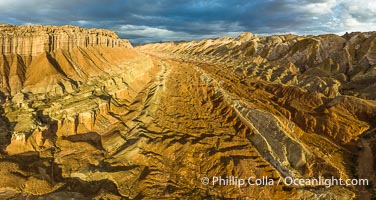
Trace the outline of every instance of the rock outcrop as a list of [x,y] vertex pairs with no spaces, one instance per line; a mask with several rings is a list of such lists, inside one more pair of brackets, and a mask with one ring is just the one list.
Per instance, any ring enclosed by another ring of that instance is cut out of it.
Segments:
[[119,64],[123,59],[119,56],[126,52],[133,53],[128,50],[132,47],[128,41],[120,39],[115,33],[107,30],[95,29],[86,29],[73,26],[65,26],[61,27],[51,26],[22,26],[0,25],[0,77],[0,89],[2,93],[14,95],[20,92],[27,93],[38,93],[42,94],[51,93],[60,94],[74,90],[80,82],[86,81],[90,76],[94,76],[106,73],[115,65]]
[[[0,71],[2,79],[0,93],[0,176],[0,199],[8,199],[154,199],[159,198],[176,199],[335,199],[372,198],[375,178],[375,162],[364,162],[375,157],[375,131],[376,105],[370,84],[364,82],[372,80],[372,69],[363,69],[367,64],[373,66],[373,54],[374,33],[354,33],[341,37],[332,35],[318,36],[299,36],[291,35],[263,37],[245,33],[236,38],[225,37],[217,39],[188,42],[151,44],[134,48],[125,40],[120,40],[113,32],[102,30],[89,30],[71,26],[60,27],[40,26],[19,27],[4,25],[0,34],[10,39],[4,39]],[[364,178],[370,181],[368,186],[289,185],[280,181],[287,177],[310,179],[322,177],[340,179]],[[212,184],[213,176],[245,178],[253,177],[250,182],[265,178],[274,184],[248,185],[243,186]],[[210,182],[207,186],[201,182],[207,176]]]
[[374,80],[376,67],[375,56],[376,32],[367,32],[363,33],[353,33],[342,36],[332,35],[308,36],[289,35],[269,36],[259,37],[250,33],[244,33],[236,38],[223,37],[223,38],[186,42],[174,42],[150,44],[139,47],[140,50],[161,52],[178,54],[187,58],[194,59],[211,63],[225,63],[234,68],[237,75],[244,78],[249,77],[255,79],[298,86],[311,92],[317,91],[329,97],[334,97],[342,94],[346,94],[368,99],[376,99],[374,91],[375,87]]
[[[236,38],[227,37],[187,42],[172,42],[149,44],[137,47],[140,51],[160,57],[190,63],[204,79],[207,85],[213,85],[216,89],[216,97],[220,96],[237,116],[243,126],[249,128],[245,136],[262,157],[276,169],[281,177],[316,177],[321,175],[345,178],[358,177],[358,173],[365,174],[368,180],[375,180],[374,168],[361,163],[354,162],[357,156],[359,161],[364,157],[373,158],[370,146],[367,151],[356,149],[366,141],[361,138],[375,128],[376,108],[374,86],[374,56],[373,45],[376,40],[376,32],[368,33],[353,33],[342,36],[331,35],[309,36],[288,35],[259,37],[250,33],[245,33]],[[360,187],[356,193],[366,199],[376,195],[373,191]],[[327,190],[327,198],[346,198]],[[302,189],[297,189],[304,194],[299,198],[314,198],[314,196],[306,197]],[[344,189],[343,193],[348,198],[354,198]],[[227,115],[229,111],[220,110]]]
[[0,54],[3,55],[13,55],[17,54],[23,56],[36,56],[45,52],[50,53],[59,49],[69,51],[77,47],[86,48],[90,46],[117,47],[126,47],[130,48],[131,44],[126,40],[121,40],[114,32],[102,29],[87,29],[69,25],[65,26],[16,26],[4,24],[0,24],[0,47],[1,45]]

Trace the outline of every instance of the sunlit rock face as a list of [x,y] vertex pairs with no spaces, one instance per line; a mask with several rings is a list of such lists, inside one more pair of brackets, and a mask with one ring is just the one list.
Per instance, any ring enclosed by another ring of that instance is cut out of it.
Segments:
[[[301,179],[327,178],[344,179],[363,178],[375,183],[375,128],[376,110],[375,95],[372,91],[375,65],[374,44],[375,33],[352,33],[341,37],[336,35],[306,36],[288,35],[261,37],[247,32],[236,38],[224,38],[187,42],[150,44],[133,48],[127,40],[121,40],[115,33],[105,30],[87,29],[71,26],[21,26],[1,25],[0,30],[1,41],[0,136],[0,198],[83,199],[247,199],[336,199],[371,198],[375,195],[372,186],[337,186],[301,185],[293,186],[281,181],[288,178]],[[217,176],[241,179],[267,179],[269,184],[240,186],[212,184]],[[209,177],[209,184],[203,184],[204,177]]]
[[269,36],[260,37],[249,33],[244,33],[236,38],[223,37],[223,38],[186,42],[173,42],[149,44],[138,48],[142,50],[172,53],[177,54],[186,58],[194,58],[213,63],[223,63],[234,68],[235,75],[276,83],[280,83],[299,86],[301,88],[311,92],[319,92],[329,97],[334,97],[343,94],[355,96],[368,99],[376,99],[374,91],[375,87],[374,81],[375,79],[376,67],[376,32],[357,32],[342,36],[332,35],[308,36],[289,35]]
[[16,26],[3,24],[0,25],[1,37],[0,44],[2,47],[0,50],[0,54],[7,55],[17,54],[24,56],[36,56],[44,52],[52,52],[59,49],[64,50],[71,50],[74,48],[79,47],[83,48],[91,46],[118,47],[132,47],[128,41],[119,39],[117,35],[112,31],[101,29],[86,29],[74,26],[64,26],[60,27],[56,26]]
[[85,29],[73,26],[65,26],[61,27],[51,26],[22,26],[0,25],[0,52],[1,56],[0,61],[0,84],[2,92],[14,95],[20,92],[43,93],[41,94],[52,93],[60,94],[73,91],[79,81],[85,80],[89,77],[108,72],[112,70],[114,64],[118,64],[121,58],[117,57],[123,52],[132,47],[128,41],[119,39],[115,33],[107,30],[97,29]]

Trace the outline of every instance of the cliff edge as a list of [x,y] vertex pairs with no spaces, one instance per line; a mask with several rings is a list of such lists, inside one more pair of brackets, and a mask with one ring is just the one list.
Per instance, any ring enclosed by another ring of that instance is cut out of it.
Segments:
[[74,90],[81,82],[85,82],[88,78],[108,73],[112,70],[114,66],[119,66],[126,57],[135,54],[129,41],[121,39],[112,31],[101,29],[87,29],[69,25],[65,26],[17,26],[2,24],[0,28],[0,91],[7,95],[13,96],[18,93],[24,93],[41,94],[50,93],[51,95],[60,94]]

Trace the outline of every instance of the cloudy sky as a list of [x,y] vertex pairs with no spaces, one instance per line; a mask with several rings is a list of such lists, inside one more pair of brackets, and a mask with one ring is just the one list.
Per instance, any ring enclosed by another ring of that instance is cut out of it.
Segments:
[[37,24],[60,25],[70,24],[93,28],[106,28],[117,32],[120,37],[130,39],[132,43],[142,43],[159,41],[182,40],[187,40],[225,36],[236,36],[243,32],[250,32],[267,35],[288,33],[303,34],[312,34],[335,33],[340,34],[353,31],[376,31],[376,0],[370,0],[245,0],[208,0],[204,1],[194,0],[26,0],[0,0],[0,23],[6,23],[19,25],[24,24]]

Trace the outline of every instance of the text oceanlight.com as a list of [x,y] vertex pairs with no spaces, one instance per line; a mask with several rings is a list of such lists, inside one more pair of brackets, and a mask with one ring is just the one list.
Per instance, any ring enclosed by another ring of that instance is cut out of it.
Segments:
[[312,186],[323,186],[327,188],[334,186],[368,186],[369,184],[368,179],[348,179],[336,178],[332,176],[331,178],[317,177],[319,178],[298,178],[286,177],[277,179],[273,179],[266,176],[259,178],[253,176],[246,178],[241,178],[233,176],[224,176],[226,177],[218,176],[213,176],[212,178],[204,177],[201,180],[202,185],[233,186],[241,187],[246,186],[265,186],[278,185],[283,184],[287,186],[303,187]]

